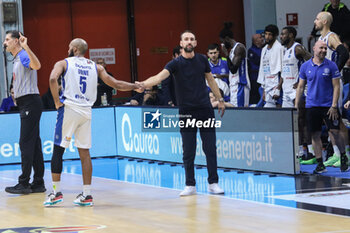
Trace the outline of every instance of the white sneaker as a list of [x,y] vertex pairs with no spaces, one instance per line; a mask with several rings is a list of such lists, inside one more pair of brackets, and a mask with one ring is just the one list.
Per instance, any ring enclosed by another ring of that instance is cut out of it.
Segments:
[[185,186],[184,190],[180,193],[180,196],[184,196],[195,195],[196,193],[196,187],[194,186]]
[[82,192],[81,194],[78,195],[76,199],[73,203],[76,205],[83,206],[92,206],[94,205],[92,196],[90,195],[84,196]]
[[208,192],[212,194],[224,194],[224,190],[219,187],[218,183],[211,183],[213,184],[209,184],[208,188]]
[[63,202],[63,196],[61,192],[59,192],[55,194],[53,192],[48,195],[48,199],[43,203],[45,207],[47,207],[57,205]]

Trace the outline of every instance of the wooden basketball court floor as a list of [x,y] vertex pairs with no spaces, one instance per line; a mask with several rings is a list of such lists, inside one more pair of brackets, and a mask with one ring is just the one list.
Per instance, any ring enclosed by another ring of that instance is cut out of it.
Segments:
[[[289,176],[274,176],[247,172],[219,170],[220,184],[227,193],[223,196],[209,195],[206,191],[206,168],[197,167],[196,175],[198,195],[187,197],[179,197],[179,192],[184,186],[184,174],[181,165],[160,164],[146,161],[130,161],[126,159],[93,159],[93,194],[95,206],[91,207],[75,207],[72,202],[77,194],[81,192],[81,173],[79,161],[65,161],[61,187],[64,197],[64,202],[61,206],[45,208],[42,204],[51,189],[50,164],[46,163],[45,181],[48,189],[46,193],[23,195],[14,195],[8,194],[4,191],[0,192],[0,233],[31,232],[39,233],[48,232],[162,232],[264,232],[324,232],[350,232],[350,193],[347,179],[311,175]],[[20,165],[0,166],[0,189],[3,190],[7,186],[15,184],[20,173]]]

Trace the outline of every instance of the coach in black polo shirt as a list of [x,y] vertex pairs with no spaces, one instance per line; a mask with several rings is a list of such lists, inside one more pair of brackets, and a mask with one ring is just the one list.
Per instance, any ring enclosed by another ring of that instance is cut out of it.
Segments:
[[[222,117],[225,109],[224,101],[219,91],[219,89],[212,75],[207,58],[201,54],[195,54],[194,49],[197,43],[194,33],[190,31],[184,31],[180,37],[180,45],[183,49],[182,55],[168,63],[162,71],[156,75],[151,77],[143,82],[144,87],[152,87],[168,77],[172,74],[175,81],[175,90],[178,107],[179,105],[180,120],[187,121],[193,119],[197,121],[204,121],[214,118],[214,112],[209,99],[209,94],[207,89],[205,79],[207,81],[216,98],[220,102],[218,107]],[[186,176],[186,186],[179,196],[186,196],[196,194],[194,170],[194,163],[196,148],[196,142],[197,126],[192,127],[181,127],[180,132],[182,137],[183,149],[183,159]],[[203,142],[203,150],[206,156],[208,173],[209,192],[215,194],[222,194],[225,192],[218,185],[216,141],[215,127],[204,128],[200,126],[200,135]]]

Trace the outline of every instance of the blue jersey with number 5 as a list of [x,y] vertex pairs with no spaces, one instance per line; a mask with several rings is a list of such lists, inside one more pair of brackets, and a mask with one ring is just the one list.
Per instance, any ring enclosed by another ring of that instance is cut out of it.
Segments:
[[86,58],[82,57],[70,57],[65,59],[67,66],[66,70],[62,78],[62,86],[61,101],[66,104],[71,104],[83,107],[91,107],[94,103],[96,99],[97,93],[97,88],[98,76],[96,64],[92,61]]

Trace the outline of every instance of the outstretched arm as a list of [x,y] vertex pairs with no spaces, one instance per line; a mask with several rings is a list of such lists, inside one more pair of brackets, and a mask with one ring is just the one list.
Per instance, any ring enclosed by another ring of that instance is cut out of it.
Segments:
[[150,77],[141,83],[142,84],[144,88],[149,88],[156,85],[160,83],[164,80],[169,77],[170,73],[167,69],[164,69],[156,75]]
[[140,85],[138,84],[118,80],[114,78],[108,74],[103,66],[99,65],[97,65],[98,76],[102,79],[103,82],[109,86],[122,91],[132,91],[130,90],[142,91],[139,89],[142,89]]

